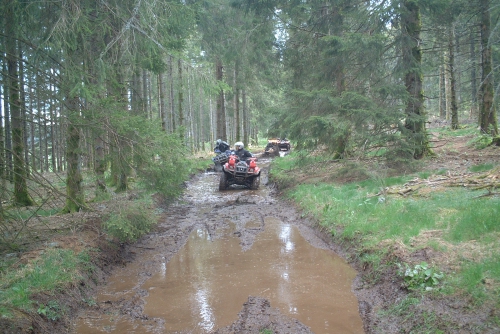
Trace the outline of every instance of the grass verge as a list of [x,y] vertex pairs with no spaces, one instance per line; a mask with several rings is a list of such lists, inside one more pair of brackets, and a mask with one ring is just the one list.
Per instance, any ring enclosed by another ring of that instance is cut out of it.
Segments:
[[[378,280],[388,276],[408,291],[409,297],[387,313],[406,312],[412,316],[421,305],[422,295],[435,299],[457,297],[467,300],[467,305],[489,305],[493,309],[498,309],[500,302],[500,227],[497,220],[500,215],[500,197],[484,194],[485,189],[477,190],[449,183],[434,187],[434,180],[446,179],[441,171],[422,171],[414,175],[384,176],[384,172],[369,171],[359,164],[334,162],[325,157],[309,157],[300,152],[272,161],[270,180],[277,183],[279,188],[302,209],[304,214],[311,217],[339,243],[349,248],[349,255],[359,263],[361,268],[369,268],[364,274],[364,280],[370,284],[377,284]],[[451,323],[445,316],[439,317],[429,309],[419,310],[420,316],[426,319],[419,328],[425,332],[433,328],[443,333]],[[498,178],[498,172],[490,163],[468,169],[481,173],[478,178]],[[422,180],[416,187],[407,185],[417,179]],[[494,324],[499,319],[494,315],[487,320]],[[428,263],[420,256],[421,252],[430,258]],[[346,173],[353,177],[346,177]]]
[[[54,302],[49,305],[37,305],[36,301],[31,297],[38,293],[43,293],[51,295],[62,291],[74,282],[81,280],[83,272],[91,272],[94,266],[91,264],[89,255],[85,250],[79,253],[66,249],[52,249],[48,248],[41,256],[18,267],[14,267],[2,268],[2,273],[0,299],[0,317],[5,318],[13,317],[15,310],[21,310],[27,312],[38,312],[50,317],[54,320],[62,315],[63,310],[57,308]],[[62,314],[56,314],[56,309]]]

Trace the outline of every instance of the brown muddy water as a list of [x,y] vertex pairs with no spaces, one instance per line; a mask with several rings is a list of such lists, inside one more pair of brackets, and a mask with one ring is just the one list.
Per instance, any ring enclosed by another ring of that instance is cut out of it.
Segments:
[[[300,219],[292,207],[274,198],[266,185],[266,175],[262,178],[260,190],[252,191],[238,187],[222,192],[217,191],[218,173],[207,173],[190,182],[182,200],[168,208],[161,217],[158,231],[150,235],[131,248],[134,258],[130,263],[113,271],[106,284],[100,288],[96,300],[97,305],[80,316],[75,324],[73,333],[81,334],[96,333],[210,333],[234,323],[250,295],[267,299],[281,314],[299,321],[315,333],[364,333],[358,310],[358,302],[350,288],[357,273],[331,250],[308,228],[298,223]],[[261,166],[268,162],[261,159]]]

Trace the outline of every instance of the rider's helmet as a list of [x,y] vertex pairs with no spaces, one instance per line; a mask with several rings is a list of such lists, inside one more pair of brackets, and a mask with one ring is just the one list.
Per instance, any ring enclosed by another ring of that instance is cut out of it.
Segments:
[[244,144],[243,143],[239,141],[240,142],[236,142],[235,145],[235,150],[239,150],[244,148]]
[[221,144],[222,140],[221,139],[217,139],[216,142],[217,146]]

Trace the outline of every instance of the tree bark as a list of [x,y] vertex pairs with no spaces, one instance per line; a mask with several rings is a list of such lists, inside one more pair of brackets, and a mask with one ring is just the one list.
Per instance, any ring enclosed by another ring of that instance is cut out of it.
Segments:
[[18,70],[18,65],[16,57],[18,53],[15,36],[15,25],[16,27],[14,8],[16,1],[11,0],[7,1],[5,15],[5,31],[7,36],[6,41],[6,56],[9,80],[9,103],[12,120],[12,132],[14,185],[13,204],[16,206],[29,206],[34,204],[28,192],[26,180],[27,176],[26,164],[24,158],[24,142],[23,131],[24,127],[23,122],[24,118],[22,114],[21,106]]
[[446,113],[447,115],[446,108],[446,76],[445,72],[446,66],[447,65],[443,64],[439,67],[440,72],[439,87],[439,115],[440,119],[445,120],[446,120]]
[[184,95],[183,89],[184,91],[183,78],[182,63],[181,59],[178,59],[178,78],[179,82],[178,89],[178,103],[179,125],[179,136],[182,142],[186,141],[185,140],[185,128],[184,109],[183,111],[184,105]]
[[248,112],[247,101],[246,90],[242,88],[242,102],[243,122],[243,128],[244,138],[243,140],[245,147],[248,147],[250,143],[250,137],[249,139],[250,130],[249,125],[250,125]]
[[[3,98],[4,106],[4,111],[5,116],[4,120],[5,122],[5,178],[11,181],[13,180],[13,176],[12,172],[13,168],[12,153],[12,135],[10,110],[9,99],[9,81],[8,77],[4,76],[3,85],[4,100]],[[7,73],[7,63],[3,61],[3,73]]]
[[478,119],[478,108],[477,101],[478,103],[477,94],[478,96],[477,87],[477,78],[476,69],[477,65],[476,52],[475,37],[474,28],[471,28],[470,37],[470,51],[471,69],[470,74],[471,78],[470,83],[471,81],[471,106],[470,119]]
[[[71,120],[68,124],[67,135],[66,160],[67,166],[66,191],[67,198],[65,206],[62,211],[64,213],[68,213],[77,212],[84,207],[84,197],[82,185],[83,178],[81,173],[80,154],[80,130]],[[77,110],[78,102],[78,97],[73,97],[68,100],[68,112],[74,112]]]
[[448,49],[444,54],[444,69],[445,71],[444,75],[445,89],[445,118],[446,120],[450,120],[451,112],[451,91],[450,64],[449,59],[450,57]]
[[29,151],[28,146],[28,126],[27,117],[26,98],[24,77],[24,70],[23,53],[21,45],[19,43],[18,48],[19,69],[20,93],[20,102],[22,119],[23,129],[23,136],[24,158],[26,171],[26,175],[29,176],[30,174]]
[[163,79],[164,74],[159,72],[158,76],[158,80],[159,102],[159,118],[160,116],[162,130],[167,133],[167,107],[165,97],[165,86],[164,77]]
[[[4,120],[2,104],[0,102],[0,210],[4,209],[2,208],[2,202],[5,198],[6,182],[5,149],[5,143],[4,128],[3,123],[4,125]],[[3,211],[0,211],[0,220],[3,216]],[[3,91],[3,86],[0,86],[0,92]]]
[[[38,145],[39,153],[38,151],[39,169],[41,173],[43,173],[44,167],[44,159],[42,147],[43,143],[42,136],[42,115],[41,117],[42,109],[42,103],[41,98],[37,98],[37,114],[38,132],[38,136],[39,140]],[[41,83],[36,86],[41,87]],[[38,76],[39,81],[41,78]],[[40,94],[36,94],[39,95],[40,97]],[[41,88],[36,88],[39,89]]]
[[455,51],[454,47],[455,33],[454,25],[450,25],[448,49],[449,53],[449,63],[450,91],[450,101],[451,123],[451,128],[455,130],[459,128],[458,112],[457,99],[456,85],[455,72]]
[[240,107],[240,96],[239,69],[239,60],[235,60],[234,77],[234,87],[235,91],[234,98],[234,105],[235,133],[235,141],[240,141],[241,139],[241,130]]
[[172,56],[169,56],[168,61],[168,79],[170,87],[169,92],[169,102],[168,100],[169,107],[170,129],[171,133],[176,131],[175,110],[174,98],[175,94],[174,93],[173,72]]
[[[224,140],[228,139],[227,138],[226,123],[225,109],[224,96],[224,90],[220,87],[217,101],[216,114],[217,114],[216,121],[216,138],[220,138]],[[216,79],[218,83],[222,83],[223,79],[223,68],[222,61],[217,57],[216,64]]]
[[408,93],[408,98],[405,111],[407,116],[405,122],[406,134],[413,148],[413,158],[420,159],[430,152],[425,126],[426,117],[423,106],[422,72],[421,71],[422,55],[420,43],[421,24],[420,9],[416,1],[412,0],[407,0],[403,2],[403,11],[401,16],[403,39],[402,51],[403,55],[403,63],[406,68],[406,72],[404,78],[405,86]]
[[56,121],[55,114],[54,110],[55,102],[53,99],[49,109],[50,111],[50,125],[51,147],[51,161],[52,171],[54,174],[57,170],[57,166],[56,147],[56,138],[55,140],[56,132],[56,125],[57,127]]
[[480,129],[482,133],[488,133],[494,136],[498,136],[498,130],[496,110],[494,102],[493,72],[492,69],[492,48],[489,41],[491,30],[491,21],[489,9],[490,0],[479,0],[481,15],[481,29],[482,63],[482,73],[480,111]]

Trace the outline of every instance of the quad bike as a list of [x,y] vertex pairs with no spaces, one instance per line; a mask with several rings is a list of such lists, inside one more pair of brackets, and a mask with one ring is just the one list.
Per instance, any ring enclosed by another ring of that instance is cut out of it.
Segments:
[[228,161],[230,154],[231,156],[231,151],[229,150],[225,152],[220,152],[219,150],[215,150],[216,156],[212,158],[213,163],[214,161],[215,168],[214,168],[216,172],[221,172],[223,169],[223,165]]
[[245,161],[240,161],[236,155],[230,155],[227,162],[224,164],[219,183],[219,190],[226,190],[230,186],[234,184],[243,185],[253,190],[258,189],[260,184],[260,169],[256,163],[257,159],[252,157]]
[[290,151],[291,147],[290,142],[288,139],[284,138],[285,139],[276,138],[274,139],[268,139],[268,143],[266,147],[265,148],[264,154],[267,155],[279,155],[279,152],[284,151]]
[[290,141],[286,138],[282,139],[280,139],[278,145],[280,151],[285,150],[285,151],[289,151],[291,148]]

